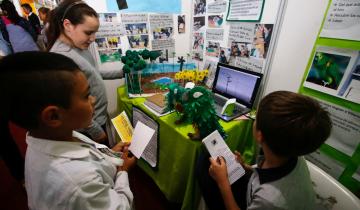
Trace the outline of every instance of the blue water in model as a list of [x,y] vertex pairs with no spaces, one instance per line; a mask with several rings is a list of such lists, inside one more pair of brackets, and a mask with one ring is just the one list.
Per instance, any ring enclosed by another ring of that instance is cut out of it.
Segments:
[[152,82],[162,85],[170,84],[173,80],[171,78],[167,77],[162,77],[156,80],[153,80]]

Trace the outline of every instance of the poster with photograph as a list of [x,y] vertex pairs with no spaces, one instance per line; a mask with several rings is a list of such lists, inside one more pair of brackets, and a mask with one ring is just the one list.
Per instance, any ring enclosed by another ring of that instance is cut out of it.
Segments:
[[204,29],[205,27],[205,16],[201,16],[199,17],[194,17],[194,22],[193,29],[194,31],[198,31]]
[[96,37],[100,37],[119,36],[124,35],[123,25],[118,21],[118,18],[117,13],[99,13],[99,23],[100,23],[98,31],[96,33]]
[[202,32],[195,32],[193,35],[194,41],[193,39],[193,44],[192,49],[196,51],[202,51],[204,48],[204,33]]
[[100,37],[95,39],[95,43],[96,43],[99,55],[100,61],[101,63],[110,62],[117,62],[121,60],[122,51],[120,41],[120,37],[116,36],[112,37]]
[[206,0],[194,0],[194,16],[200,15],[204,15],[206,12]]
[[204,53],[208,56],[215,57],[219,57],[220,49],[220,43],[216,42],[208,41],[207,44],[206,49],[206,53]]
[[304,83],[304,87],[310,88],[321,92],[348,100],[356,103],[360,103],[359,97],[360,83],[360,78],[357,72],[359,71],[359,51],[356,51],[348,49],[343,49],[318,46],[314,55],[308,74]]
[[320,36],[323,37],[360,41],[360,4],[359,0],[332,0],[331,5],[328,11]]
[[178,33],[181,34],[185,33],[185,28],[186,24],[185,19],[185,15],[178,15]]
[[149,36],[147,35],[135,35],[133,36],[128,36],[129,44],[130,44],[130,48],[137,49],[147,48],[148,46],[149,40]]
[[231,56],[229,62],[230,64],[253,71],[261,73],[268,53],[268,50],[272,36],[273,24],[242,23],[233,23],[230,25],[229,38],[228,42],[231,52]]
[[228,2],[224,1],[216,0],[215,2],[209,3],[207,9],[207,13],[224,13],[226,11],[227,3]]
[[223,15],[209,15],[208,18],[208,27],[211,28],[220,28],[224,22],[223,17]]
[[229,21],[258,21],[262,18],[261,17],[265,0],[251,0],[253,1],[245,0],[230,0],[227,19]]

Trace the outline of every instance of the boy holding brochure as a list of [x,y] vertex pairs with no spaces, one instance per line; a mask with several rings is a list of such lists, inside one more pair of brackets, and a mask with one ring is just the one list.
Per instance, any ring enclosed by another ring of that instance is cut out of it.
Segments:
[[[244,168],[252,173],[248,176],[244,176],[232,185],[230,185],[227,172],[227,166],[224,157],[210,158],[210,166],[208,169],[209,174],[215,181],[217,188],[211,188],[209,183],[204,183],[203,178],[199,181],[203,192],[204,199],[209,209],[225,209],[229,210],[236,209],[267,209],[289,209],[293,210],[314,209],[315,195],[310,178],[309,172],[305,160],[302,156],[312,152],[319,148],[329,136],[332,125],[328,113],[314,100],[306,96],[286,91],[278,91],[270,94],[263,98],[260,103],[258,109],[256,119],[253,126],[253,134],[256,140],[257,144],[261,146],[263,155],[259,156],[257,166],[253,169],[240,161]],[[205,193],[209,189],[217,191],[212,193]],[[241,155],[237,153],[237,159],[241,161]],[[250,177],[248,181],[246,177]]]
[[59,54],[40,52],[26,52],[9,55],[0,61],[0,94],[3,103],[0,103],[0,116],[11,121],[29,130],[26,137],[27,147],[25,166],[25,184],[28,196],[28,204],[30,209],[42,210],[49,209],[65,209],[69,210],[86,209],[132,209],[133,194],[130,190],[127,171],[136,163],[135,157],[128,157],[128,144],[121,143],[110,149],[106,146],[95,142],[74,130],[86,127],[90,125],[94,111],[94,97],[90,95],[88,82],[84,74],[71,59]]

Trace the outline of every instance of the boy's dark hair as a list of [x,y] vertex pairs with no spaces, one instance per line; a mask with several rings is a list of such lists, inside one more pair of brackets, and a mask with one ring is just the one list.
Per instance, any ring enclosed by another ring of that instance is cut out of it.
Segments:
[[64,29],[63,24],[64,19],[68,19],[73,25],[77,25],[83,23],[85,19],[84,16],[99,17],[96,11],[85,3],[85,2],[77,0],[63,0],[55,9],[51,10],[50,14],[49,23],[49,27],[47,31],[46,30],[46,34],[48,41],[48,45],[47,50],[50,50]]
[[32,8],[28,3],[25,3],[20,6],[26,9],[31,12],[32,12],[33,9]]
[[39,115],[44,108],[49,105],[55,105],[64,108],[69,108],[71,101],[71,94],[75,85],[74,74],[80,71],[78,66],[70,59],[60,54],[41,52],[23,52],[7,56],[0,60],[0,97],[2,101],[0,104],[0,117],[7,119],[27,129],[37,128],[39,122],[38,119]]
[[314,151],[329,137],[332,126],[331,120],[327,111],[324,110],[317,101],[309,97],[291,92],[285,91],[276,91],[264,97],[261,101],[258,108],[256,119],[256,129],[262,132],[265,142],[275,154],[286,157],[292,157],[304,155]]

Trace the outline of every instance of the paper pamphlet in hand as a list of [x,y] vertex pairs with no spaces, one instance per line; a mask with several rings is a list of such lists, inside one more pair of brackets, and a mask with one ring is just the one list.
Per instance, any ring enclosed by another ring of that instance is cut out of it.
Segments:
[[132,137],[133,133],[133,128],[125,111],[123,111],[123,112],[111,120],[115,128],[121,139],[121,141],[126,142],[131,142]]
[[135,127],[133,135],[129,149],[135,157],[140,158],[146,147],[150,141],[155,132],[155,130],[147,126],[140,121],[138,121]]
[[230,184],[232,184],[241,177],[245,174],[245,171],[239,162],[236,161],[235,156],[231,151],[217,130],[215,130],[215,131],[202,140],[202,142],[205,146],[209,152],[212,158],[216,159],[219,155],[220,156],[224,157],[225,161],[226,161],[228,177]]

